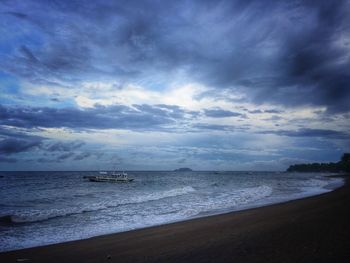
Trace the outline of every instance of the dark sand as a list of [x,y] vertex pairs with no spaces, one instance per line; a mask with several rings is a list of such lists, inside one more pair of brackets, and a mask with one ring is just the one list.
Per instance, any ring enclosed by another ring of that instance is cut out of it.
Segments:
[[0,254],[0,262],[19,262],[18,259],[30,259],[22,262],[280,262],[338,262],[350,262],[350,189],[349,180],[345,186],[333,192],[318,196],[271,206],[204,218],[128,232],[97,237],[84,240],[15,251]]

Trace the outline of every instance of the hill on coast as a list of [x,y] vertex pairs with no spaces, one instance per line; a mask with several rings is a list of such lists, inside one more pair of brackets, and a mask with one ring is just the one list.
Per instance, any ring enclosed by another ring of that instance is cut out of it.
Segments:
[[337,172],[335,173],[344,172],[350,172],[350,153],[344,153],[339,162],[319,163],[298,164],[292,165],[286,170],[289,172]]

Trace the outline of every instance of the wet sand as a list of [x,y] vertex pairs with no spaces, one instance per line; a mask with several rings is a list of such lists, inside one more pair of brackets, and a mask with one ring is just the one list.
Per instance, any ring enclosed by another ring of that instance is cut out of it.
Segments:
[[70,242],[53,245],[0,253],[0,262],[280,262],[350,262],[350,187],[348,178],[346,185],[330,193],[285,203],[237,212],[197,219],[150,228],[96,237],[84,240]]

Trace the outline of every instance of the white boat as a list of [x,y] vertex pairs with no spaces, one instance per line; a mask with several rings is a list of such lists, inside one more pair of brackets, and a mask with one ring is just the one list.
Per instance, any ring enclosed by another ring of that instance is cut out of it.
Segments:
[[102,175],[94,176],[86,176],[85,178],[92,182],[107,182],[120,183],[131,182],[135,179],[127,177],[129,176],[125,172],[119,173],[114,172],[110,174],[109,174],[106,172],[105,171]]

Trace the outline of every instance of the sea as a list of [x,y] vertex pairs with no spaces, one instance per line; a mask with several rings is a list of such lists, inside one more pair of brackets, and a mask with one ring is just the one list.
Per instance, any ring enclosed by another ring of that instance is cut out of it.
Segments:
[[98,175],[98,172],[0,172],[0,252],[7,251],[75,240],[84,239],[95,236],[138,229],[201,217],[268,205],[325,193],[344,185],[343,179],[330,176],[330,174],[310,173],[264,172],[218,172],[204,171],[198,172],[138,171],[127,173],[135,180],[130,183],[89,182],[83,176]]

